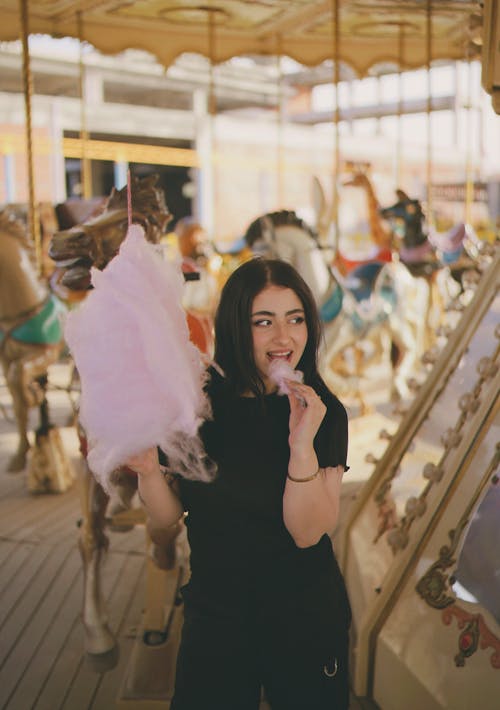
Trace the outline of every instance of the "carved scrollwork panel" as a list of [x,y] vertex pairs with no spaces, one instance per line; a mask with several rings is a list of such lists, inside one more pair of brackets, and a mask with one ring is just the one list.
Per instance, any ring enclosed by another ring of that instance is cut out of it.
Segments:
[[[500,669],[500,640],[489,627],[482,614],[473,612],[460,605],[455,586],[457,581],[455,572],[458,555],[464,537],[470,526],[471,517],[483,489],[481,486],[472,497],[456,527],[448,532],[449,543],[440,548],[438,558],[418,581],[416,585],[416,591],[426,604],[434,609],[442,611],[442,620],[445,625],[450,625],[454,616],[458,621],[458,626],[461,632],[457,641],[458,651],[454,658],[457,667],[463,667],[467,659],[480,649],[493,648],[490,661],[493,668]],[[497,474],[500,463],[500,442],[498,442],[483,479],[492,483],[475,514],[481,516],[481,512],[491,493],[495,493],[494,505],[489,509],[495,514],[499,497],[497,487],[499,482]],[[493,597],[484,596],[476,590],[482,586],[488,590],[495,581],[482,579],[482,585],[473,589],[480,599],[476,600],[478,605],[482,602],[491,607],[491,599],[497,595],[493,588]],[[495,616],[499,614],[500,605],[494,609],[490,608],[487,610]],[[469,602],[474,598],[466,589]],[[494,570],[490,569],[491,577],[495,577]],[[485,515],[483,509],[483,525]]]

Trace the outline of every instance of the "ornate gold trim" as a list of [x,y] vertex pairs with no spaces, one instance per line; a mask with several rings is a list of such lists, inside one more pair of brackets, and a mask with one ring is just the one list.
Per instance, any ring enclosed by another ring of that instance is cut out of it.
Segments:
[[[385,529],[389,530],[387,540],[394,554],[408,545],[410,530],[415,520],[423,515],[427,508],[427,498],[433,487],[441,481],[445,467],[446,461],[454,449],[458,447],[462,439],[463,434],[462,430],[466,422],[477,410],[480,404],[483,387],[485,383],[496,375],[499,366],[497,362],[500,356],[500,328],[495,328],[495,336],[498,340],[494,354],[490,357],[482,357],[475,367],[479,376],[472,391],[465,393],[460,397],[458,405],[460,413],[454,427],[448,429],[442,434],[441,439],[444,449],[438,464],[427,463],[424,467],[422,475],[428,482],[418,497],[411,497],[406,501],[405,514],[399,521],[399,523]],[[384,480],[375,497],[381,518],[388,505],[388,495],[390,491],[392,480]],[[454,373],[450,371],[449,378]]]
[[493,634],[487,626],[481,614],[471,614],[456,605],[453,605],[442,612],[442,619],[445,625],[450,625],[452,621],[453,616],[457,617],[459,629],[464,629],[459,636],[458,643],[459,652],[454,658],[455,664],[458,668],[465,666],[466,659],[473,655],[478,649],[479,645],[481,649],[492,648],[493,652],[490,659],[491,666],[495,669],[500,669],[500,639]]

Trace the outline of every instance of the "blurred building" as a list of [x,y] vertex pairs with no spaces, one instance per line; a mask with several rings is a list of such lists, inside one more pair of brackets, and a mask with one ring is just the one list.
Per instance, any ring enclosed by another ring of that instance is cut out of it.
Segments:
[[[129,167],[137,175],[159,172],[174,221],[193,213],[217,239],[235,239],[258,214],[283,207],[296,209],[314,223],[312,176],[319,177],[327,196],[332,195],[335,166],[335,140],[338,135],[340,168],[347,162],[368,164],[381,204],[393,203],[396,186],[425,202],[429,173],[433,187],[433,207],[444,221],[464,220],[465,183],[473,185],[472,221],[494,223],[500,216],[500,122],[480,84],[480,66],[476,63],[440,64],[432,68],[430,86],[425,69],[398,74],[393,66],[373,67],[373,75],[359,80],[347,66],[342,67],[337,92],[332,84],[333,70],[330,62],[309,70],[285,58],[237,58],[212,68],[201,55],[184,55],[167,70],[146,53],[132,50],[111,58],[71,39],[56,40],[35,36],[29,39],[34,88],[33,117],[36,199],[56,203],[81,194],[107,195],[113,186],[123,187]],[[27,188],[21,46],[18,42],[0,44],[0,202],[26,202]],[[91,180],[82,184],[82,156],[89,160]]]

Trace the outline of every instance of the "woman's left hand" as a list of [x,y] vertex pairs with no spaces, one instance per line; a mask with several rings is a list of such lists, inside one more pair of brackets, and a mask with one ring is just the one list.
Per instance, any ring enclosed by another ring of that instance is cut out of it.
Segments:
[[289,444],[292,452],[302,454],[308,454],[312,449],[314,438],[326,413],[326,407],[312,387],[287,379],[287,385],[290,391],[289,398],[290,405],[289,436]]

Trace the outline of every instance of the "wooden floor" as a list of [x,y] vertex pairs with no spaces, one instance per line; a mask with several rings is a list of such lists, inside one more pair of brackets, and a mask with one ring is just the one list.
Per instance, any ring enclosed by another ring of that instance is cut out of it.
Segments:
[[[110,546],[104,569],[103,584],[110,614],[110,625],[118,640],[119,656],[114,667],[109,669],[91,667],[83,652],[83,636],[80,615],[82,596],[82,569],[77,545],[80,510],[77,484],[63,494],[34,495],[27,492],[25,474],[4,474],[8,457],[13,453],[15,444],[14,423],[5,418],[10,412],[10,401],[4,385],[0,383],[0,504],[0,708],[11,710],[109,710],[116,707],[127,674],[135,638],[140,627],[145,595],[145,577],[146,557],[144,531],[139,527],[127,533],[110,533]],[[71,409],[65,393],[54,391],[50,393],[51,411],[77,470],[79,460],[75,430],[66,425]],[[365,700],[352,698],[351,710],[367,710],[376,706]],[[63,369],[55,373],[64,385],[66,374]]]

